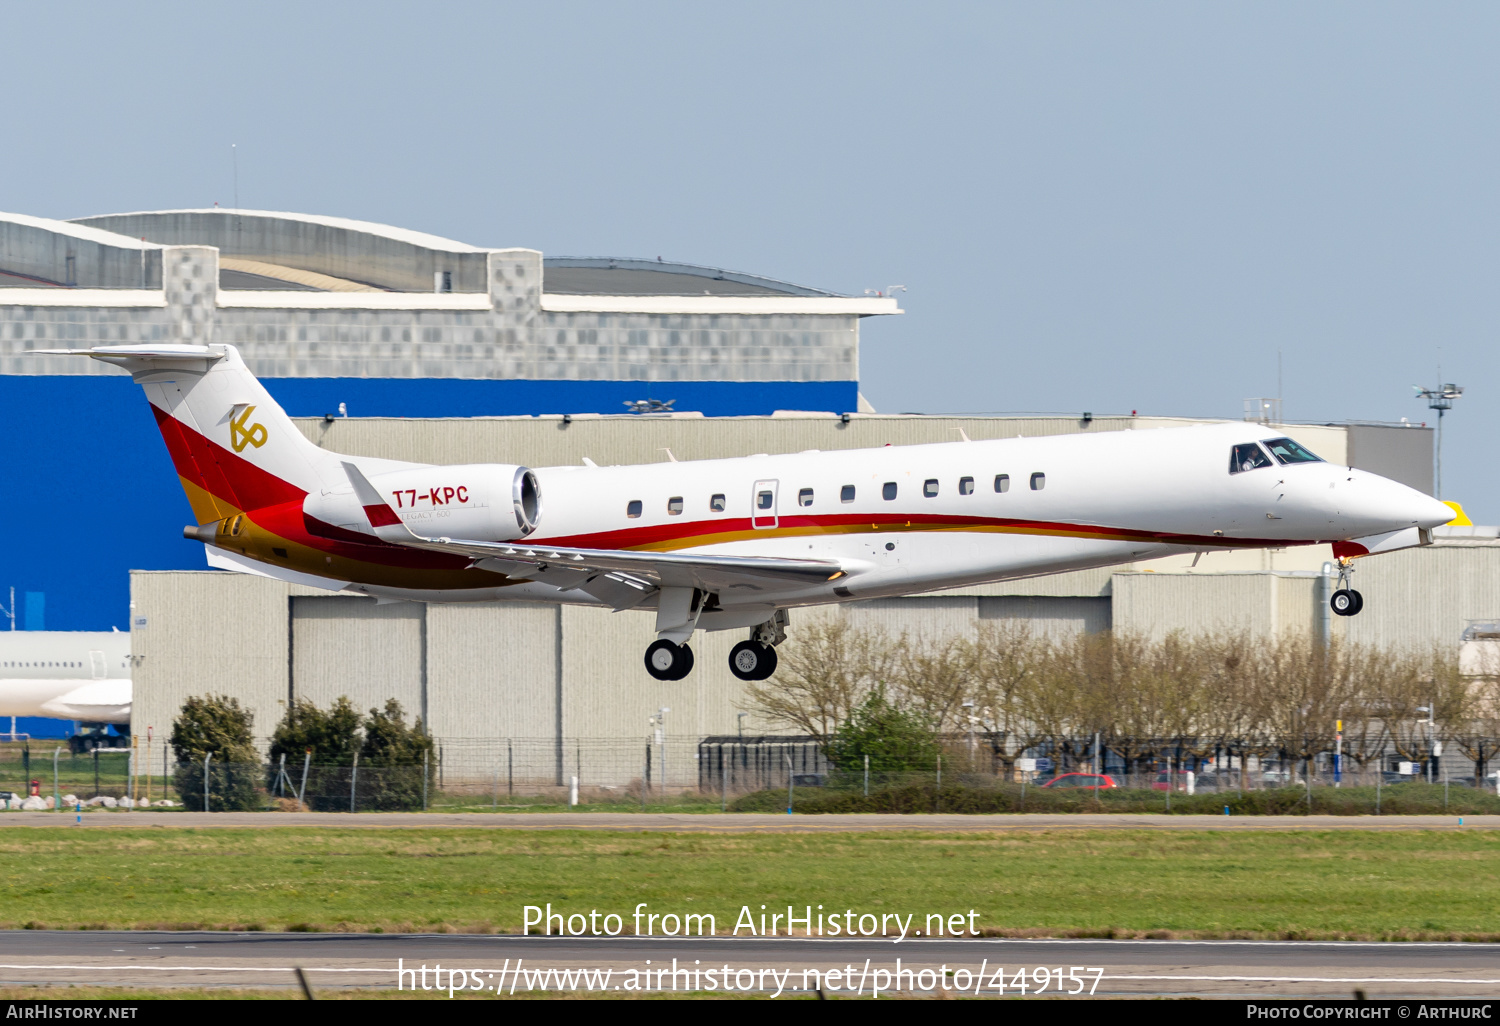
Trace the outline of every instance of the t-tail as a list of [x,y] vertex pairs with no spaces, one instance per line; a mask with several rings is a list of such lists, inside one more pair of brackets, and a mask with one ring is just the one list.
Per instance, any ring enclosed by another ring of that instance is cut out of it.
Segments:
[[226,345],[147,344],[41,351],[46,353],[84,355],[126,369],[144,390],[198,525],[224,521],[243,512],[303,499],[308,492],[330,487],[349,488],[338,457],[309,442],[251,372],[235,347]]

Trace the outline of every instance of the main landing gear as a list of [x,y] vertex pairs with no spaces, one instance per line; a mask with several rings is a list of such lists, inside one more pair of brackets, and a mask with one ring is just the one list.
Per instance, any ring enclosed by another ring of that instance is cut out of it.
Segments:
[[768,679],[775,671],[778,663],[778,658],[775,648],[768,644],[755,640],[747,640],[739,643],[732,648],[729,658],[730,671],[738,678],[747,681],[756,681]]
[[1349,587],[1351,575],[1353,571],[1352,561],[1348,559],[1340,559],[1338,563],[1338,586],[1330,598],[1330,606],[1334,614],[1347,617],[1357,615],[1363,608],[1363,599],[1360,592]]
[[[752,629],[749,638],[734,646],[729,657],[730,670],[739,680],[756,681],[768,679],[776,670],[778,663],[776,646],[786,639],[787,612],[779,609],[770,619]],[[663,681],[680,681],[694,669],[694,655],[685,640],[680,643],[661,637],[646,648],[644,660],[647,671],[653,678]]]
[[645,666],[651,676],[658,680],[669,681],[683,680],[693,668],[694,660],[691,648],[685,643],[680,645],[665,639],[654,641],[645,651]]
[[778,663],[776,647],[786,639],[786,627],[790,618],[785,610],[777,610],[771,619],[753,628],[748,639],[735,645],[730,654],[729,665],[734,676],[744,681],[756,681],[768,679],[776,670]]

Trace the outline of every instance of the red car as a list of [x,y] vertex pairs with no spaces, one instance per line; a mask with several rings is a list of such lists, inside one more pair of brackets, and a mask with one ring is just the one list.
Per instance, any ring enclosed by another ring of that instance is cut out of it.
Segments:
[[1066,773],[1058,776],[1041,785],[1045,788],[1112,789],[1118,786],[1111,776],[1099,774],[1077,773]]

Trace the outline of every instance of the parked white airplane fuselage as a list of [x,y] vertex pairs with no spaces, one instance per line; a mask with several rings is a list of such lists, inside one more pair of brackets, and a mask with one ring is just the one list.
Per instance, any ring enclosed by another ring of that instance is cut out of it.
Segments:
[[131,710],[130,635],[122,632],[0,631],[0,717],[46,717],[115,724],[128,724]]

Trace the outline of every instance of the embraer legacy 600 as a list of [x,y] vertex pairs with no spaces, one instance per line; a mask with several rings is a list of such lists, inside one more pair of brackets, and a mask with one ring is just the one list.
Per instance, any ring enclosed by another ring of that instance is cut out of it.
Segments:
[[427,465],[330,453],[305,438],[230,347],[167,344],[67,350],[125,368],[143,385],[198,523],[184,534],[205,544],[209,565],[389,601],[549,601],[656,610],[655,639],[645,651],[646,669],[658,680],[680,680],[694,665],[689,640],[696,630],[750,629],[730,655],[730,671],[743,680],[765,679],[773,672],[789,608],[889,596],[1097,567],[1177,553],[1332,543],[1341,568],[1334,612],[1356,614],[1363,602],[1346,584],[1349,558],[1428,542],[1430,529],[1455,519],[1451,507],[1406,486],[1364,471],[1329,464],[1273,429],[1243,424],[935,444],[611,467],[592,465],[532,469],[508,464]]

